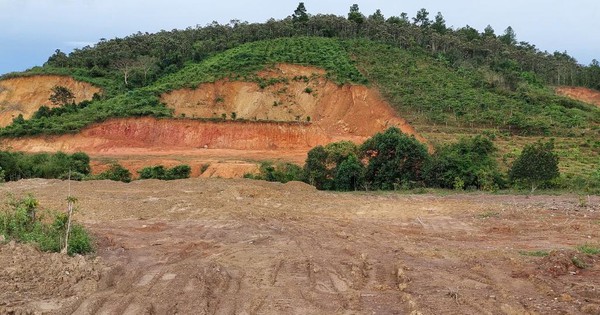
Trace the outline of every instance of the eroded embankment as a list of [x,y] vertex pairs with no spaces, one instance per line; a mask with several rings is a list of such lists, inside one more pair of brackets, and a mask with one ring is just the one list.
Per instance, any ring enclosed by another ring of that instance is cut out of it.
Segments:
[[75,102],[80,102],[84,100],[89,100],[93,97],[94,93],[101,93],[100,89],[88,83],[77,81],[72,78],[67,76],[47,75],[38,75],[40,76],[17,77],[0,81],[0,128],[10,124],[14,118],[21,114],[26,119],[30,118],[42,105],[50,107],[55,107],[48,99],[52,93],[51,89],[55,86],[63,86],[71,90],[75,97]]
[[557,94],[561,95],[580,101],[600,107],[600,92],[598,91],[582,87],[572,87],[564,86],[562,87],[558,87],[555,89]]
[[[195,89],[181,89],[163,95],[160,100],[173,109],[178,119],[132,118],[113,119],[90,126],[76,134],[53,136],[43,136],[0,140],[0,148],[30,152],[73,152],[82,151],[88,153],[94,162],[96,172],[105,169],[107,164],[117,161],[134,172],[142,167],[162,164],[166,166],[182,163],[191,165],[193,176],[239,177],[248,171],[256,170],[256,162],[263,160],[281,160],[303,164],[307,151],[316,146],[346,139],[359,143],[393,125],[425,142],[405,120],[397,116],[391,108],[376,91],[366,86],[352,85],[339,85],[327,79],[324,70],[302,66],[281,64],[259,73],[251,82],[221,80],[214,83],[202,84]],[[90,86],[77,87],[67,82],[70,78],[56,77],[67,81],[50,81],[48,77],[16,78],[11,82],[20,87],[17,91],[25,91],[24,87],[43,83],[43,87],[34,93],[40,102],[47,100],[49,94],[44,94],[39,91],[49,91],[55,85],[64,85],[78,93],[87,92],[89,97],[98,90]],[[34,97],[15,93],[10,97],[30,105]],[[198,118],[218,118],[226,121],[212,121]]]
[[140,118],[115,119],[89,127],[77,134],[40,137],[31,137],[12,139],[4,139],[0,142],[5,147],[10,147],[14,150],[33,152],[63,151],[68,152],[84,151],[91,154],[100,153],[127,154],[142,153],[195,150],[200,149],[264,150],[309,149],[317,145],[329,143],[332,139],[315,126],[295,123],[241,122],[243,121],[214,122],[186,119],[158,119],[148,117]]
[[174,110],[177,116],[210,118],[229,117],[235,112],[236,117],[251,120],[296,121],[309,121],[329,135],[335,138],[353,136],[363,139],[392,126],[396,126],[406,133],[411,134],[424,141],[406,121],[396,115],[388,103],[384,101],[377,91],[366,86],[354,85],[339,85],[327,79],[323,70],[316,68],[294,65],[281,64],[258,74],[258,78],[262,79],[263,83],[222,80],[212,83],[201,84],[195,89],[184,89],[173,91],[162,96],[162,101]]

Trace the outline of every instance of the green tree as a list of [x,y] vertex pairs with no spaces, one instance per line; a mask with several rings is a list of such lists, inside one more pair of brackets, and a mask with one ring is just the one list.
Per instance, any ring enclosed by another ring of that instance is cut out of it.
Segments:
[[[414,25],[424,28],[428,28],[431,24],[431,20],[428,18],[429,14],[429,13],[425,8],[421,8],[417,13],[413,20]],[[443,16],[442,19],[443,21]]]
[[554,143],[551,141],[544,143],[540,141],[535,143],[526,145],[521,154],[514,162],[509,173],[510,179],[515,182],[522,182],[530,185],[532,193],[540,185],[560,176],[558,165],[559,158],[554,151]]
[[371,21],[378,23],[382,23],[385,22],[385,18],[380,9],[377,9],[373,14],[368,17],[368,20]]
[[308,152],[307,157],[303,169],[304,176],[304,180],[311,185],[315,186],[319,190],[327,189],[329,187],[330,175],[327,166],[327,160],[328,156],[327,152],[323,146],[317,146],[312,149]]
[[517,42],[516,38],[516,34],[512,27],[510,26],[508,26],[505,30],[503,35],[499,36],[500,41],[508,45],[515,45]]
[[52,92],[49,98],[49,99],[53,104],[57,106],[61,106],[74,103],[75,97],[71,90],[66,87],[57,85],[53,87],[52,86],[51,92]]
[[303,23],[308,22],[309,18],[307,11],[305,7],[304,2],[300,2],[293,15],[292,14],[292,19],[294,22],[298,22]]
[[335,189],[342,191],[354,191],[358,190],[362,188],[364,184],[364,166],[355,154],[351,153],[347,158],[340,163],[337,169],[334,180]]
[[405,184],[409,185],[417,182],[422,179],[421,172],[424,165],[429,157],[426,147],[414,138],[414,136],[408,136],[395,127],[391,127],[382,133],[378,133],[374,136],[363,143],[361,150],[362,154],[368,161],[365,175],[365,179],[373,189],[378,189],[387,190],[394,189],[396,185]]
[[431,26],[431,28],[440,34],[444,34],[446,33],[448,29],[446,25],[446,22],[441,12],[438,12],[436,16],[435,15],[435,20]]
[[483,35],[483,37],[486,37],[495,38],[495,32],[491,25],[487,25],[484,30]]
[[358,24],[362,24],[364,22],[365,18],[363,14],[361,13],[360,12],[358,4],[353,4],[350,8],[350,10],[348,14],[348,20],[354,22]]

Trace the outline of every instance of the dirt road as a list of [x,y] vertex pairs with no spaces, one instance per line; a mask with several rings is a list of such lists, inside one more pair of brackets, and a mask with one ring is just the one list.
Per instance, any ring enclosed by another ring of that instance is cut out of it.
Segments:
[[[77,219],[91,229],[98,243],[96,256],[68,258],[55,254],[41,254],[30,247],[16,244],[0,244],[0,312],[42,312],[61,314],[446,314],[600,314],[600,256],[582,254],[574,249],[582,244],[600,247],[600,197],[581,199],[577,196],[524,196],[469,194],[443,196],[434,194],[410,195],[391,193],[322,193],[303,183],[279,184],[248,180],[190,179],[170,182],[138,181],[127,184],[104,181],[72,183],[71,192],[79,199]],[[51,180],[25,180],[0,186],[0,194],[11,193],[18,196],[32,191],[45,207],[63,208],[68,182]],[[549,256],[535,257],[535,251],[548,251]]]

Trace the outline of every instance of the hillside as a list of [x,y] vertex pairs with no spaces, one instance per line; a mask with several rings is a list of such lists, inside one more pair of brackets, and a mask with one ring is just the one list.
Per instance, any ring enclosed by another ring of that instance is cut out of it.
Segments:
[[[578,77],[555,81],[573,63],[567,56],[537,54],[536,49],[507,39],[506,35],[474,32],[467,28],[445,30],[394,19],[380,20],[370,17],[362,22],[317,14],[304,23],[286,19],[272,23],[217,25],[153,34],[136,34],[126,38],[105,41],[67,55],[58,52],[43,66],[21,73],[5,75],[2,81],[31,80],[41,74],[67,75],[101,89],[103,94],[82,106],[39,113],[0,129],[3,147],[32,151],[61,150],[86,150],[101,167],[101,161],[120,160],[135,150],[139,156],[159,154],[147,163],[166,161],[170,153],[200,157],[207,151],[211,159],[185,158],[194,168],[224,160],[246,163],[272,158],[301,163],[310,146],[341,140],[360,141],[390,126],[398,126],[432,147],[468,135],[485,133],[493,137],[500,149],[497,158],[507,168],[524,144],[551,137],[555,138],[561,159],[561,170],[570,178],[584,177],[597,169],[600,144],[600,109],[586,99],[570,98],[557,94],[551,84],[580,84]],[[591,65],[576,73],[586,76],[587,86],[595,87],[595,67]],[[254,130],[254,138],[249,135],[237,137],[241,130]],[[278,153],[256,154],[265,150]],[[226,150],[221,155],[211,150]],[[244,153],[252,147],[254,154]],[[505,55],[496,54],[504,48]],[[147,116],[161,119],[140,118]]]

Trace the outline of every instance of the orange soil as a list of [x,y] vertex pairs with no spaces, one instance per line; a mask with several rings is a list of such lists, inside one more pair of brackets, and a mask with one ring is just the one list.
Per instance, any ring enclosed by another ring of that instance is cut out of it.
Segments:
[[[287,82],[277,83],[261,90],[257,83],[222,80],[215,83],[201,84],[196,90],[184,89],[170,92],[162,96],[162,101],[174,110],[179,119],[132,118],[114,119],[88,127],[78,134],[0,140],[0,148],[31,152],[47,152],[58,151],[69,152],[84,151],[93,158],[93,172],[100,172],[112,162],[119,162],[133,172],[145,166],[162,164],[167,166],[183,163],[191,165],[193,176],[235,177],[257,170],[256,162],[262,160],[281,160],[303,164],[306,154],[312,147],[342,140],[348,140],[360,143],[376,133],[395,126],[425,142],[404,119],[396,116],[390,106],[375,91],[364,86],[346,85],[340,86],[325,79],[323,70],[295,65],[279,65],[258,75],[264,78],[286,78]],[[229,119],[224,122],[197,121],[192,118],[220,117],[225,113]],[[232,111],[245,121],[230,121]],[[204,174],[200,170],[204,163],[210,165]],[[307,80],[293,80],[298,76],[306,76]]]
[[55,106],[48,100],[51,94],[51,88],[58,85],[66,87],[72,91],[75,97],[75,102],[79,102],[91,99],[94,93],[101,93],[100,89],[88,83],[77,81],[70,77],[52,75],[45,76],[41,76],[22,77],[12,78],[0,81],[0,128],[11,124],[13,118],[21,114],[27,119],[43,105],[50,107]]
[[595,90],[582,87],[572,87],[564,86],[562,87],[557,87],[556,90],[557,94],[561,95],[581,101],[587,103],[595,105],[600,107],[600,91]]

